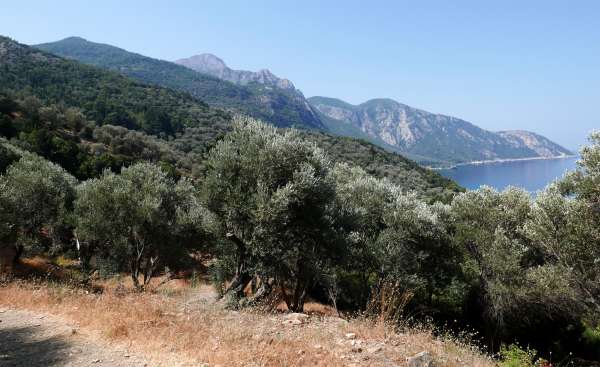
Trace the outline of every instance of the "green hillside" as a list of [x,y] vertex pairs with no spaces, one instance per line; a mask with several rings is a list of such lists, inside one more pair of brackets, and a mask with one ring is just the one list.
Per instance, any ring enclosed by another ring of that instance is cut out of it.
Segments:
[[290,127],[323,128],[323,124],[305,101],[304,97],[293,91],[269,87],[255,83],[244,86],[237,85],[208,75],[199,73],[180,65],[171,62],[155,59],[131,52],[109,45],[91,42],[78,37],[71,37],[60,41],[37,45],[35,47],[54,54],[79,61],[83,63],[115,71],[145,83],[158,85],[187,92],[193,96],[199,98],[213,106],[249,115],[271,123],[279,127]]
[[5,89],[21,92],[38,97],[44,102],[81,108],[87,118],[101,125],[108,124],[117,125],[136,130],[142,130],[150,134],[158,134],[171,135],[188,127],[209,126],[214,130],[222,130],[229,118],[223,111],[212,109],[206,104],[185,93],[165,88],[140,83],[118,74],[64,59],[18,43],[4,37],[0,37],[0,86]]
[[[87,178],[96,176],[106,168],[116,169],[138,161],[150,161],[162,164],[175,174],[199,177],[203,175],[205,154],[231,127],[231,119],[229,114],[209,106],[186,93],[140,83],[118,74],[48,54],[5,38],[0,38],[0,81],[5,89],[0,104],[7,106],[1,114],[0,134],[15,141],[20,147],[37,153],[63,166],[76,177]],[[327,151],[332,160],[353,163],[379,177],[387,177],[408,190],[414,190],[430,198],[446,198],[460,189],[455,183],[396,154],[390,153],[365,141],[339,137],[304,129],[303,135]]]

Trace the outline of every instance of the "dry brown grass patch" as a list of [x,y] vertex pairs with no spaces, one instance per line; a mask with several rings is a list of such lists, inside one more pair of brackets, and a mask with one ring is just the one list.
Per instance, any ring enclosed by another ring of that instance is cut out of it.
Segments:
[[[358,319],[347,322],[335,317],[312,315],[308,322],[295,326],[283,326],[284,314],[267,314],[257,311],[238,312],[225,310],[217,303],[211,302],[207,285],[195,288],[182,288],[173,293],[156,292],[152,293],[116,292],[116,283],[105,284],[106,291],[102,294],[87,293],[83,290],[59,286],[12,282],[0,287],[0,306],[49,313],[77,323],[80,331],[112,343],[124,344],[129,348],[145,355],[158,365],[169,366],[207,363],[211,366],[344,366],[355,365],[376,366],[405,365],[405,358],[425,350],[429,351],[439,361],[448,366],[493,366],[491,361],[477,352],[454,342],[437,340],[428,331],[410,330],[400,334],[382,323],[378,324],[366,319]],[[356,342],[346,338],[345,333],[356,333]],[[327,308],[315,305],[310,305],[326,315]],[[381,345],[380,351],[369,353],[367,349]]]

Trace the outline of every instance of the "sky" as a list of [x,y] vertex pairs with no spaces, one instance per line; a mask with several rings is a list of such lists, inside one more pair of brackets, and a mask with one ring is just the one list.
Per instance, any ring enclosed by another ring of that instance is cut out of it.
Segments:
[[18,0],[0,4],[0,33],[27,45],[54,41],[70,36],[79,36],[95,42],[106,43],[155,58],[173,60],[201,53],[212,53],[220,57],[232,68],[248,70],[269,69],[277,75],[291,80],[307,97],[316,95],[334,97],[355,104],[374,98],[391,98],[408,105],[429,111],[462,118],[488,130],[526,129],[539,133],[573,150],[585,142],[589,132],[600,125],[600,1],[535,1],[446,1],[369,1],[341,0],[167,1],[40,1]]

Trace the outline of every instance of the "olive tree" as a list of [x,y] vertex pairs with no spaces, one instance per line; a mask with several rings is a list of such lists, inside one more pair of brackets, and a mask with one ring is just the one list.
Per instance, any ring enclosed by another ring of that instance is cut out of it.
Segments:
[[196,191],[190,182],[184,179],[175,182],[157,166],[147,163],[140,163],[121,170],[121,174],[116,174],[106,170],[100,178],[87,181],[79,185],[75,211],[77,218],[77,235],[90,254],[94,253],[101,257],[107,257],[129,269],[135,287],[142,291],[148,284],[160,265],[173,266],[186,257],[187,251],[199,244],[203,209],[195,195]]
[[587,204],[583,201],[563,196],[556,185],[551,185],[545,191],[538,194],[534,203],[531,215],[524,228],[524,232],[530,239],[533,245],[540,250],[544,257],[543,268],[538,270],[536,281],[540,283],[546,283],[543,298],[547,299],[546,304],[574,313],[579,312],[582,306],[593,313],[600,313],[600,288],[597,284],[600,280],[600,271],[597,262],[600,257],[600,231]]
[[432,306],[435,297],[440,295],[455,277],[459,270],[460,253],[452,243],[450,235],[450,210],[448,206],[440,203],[428,205],[413,194],[402,194],[397,196],[383,216],[383,222],[385,227],[378,236],[375,249],[380,267],[380,277],[386,277],[394,281],[401,286],[404,291],[423,298],[427,305]]
[[470,302],[471,313],[482,311],[483,320],[471,320],[476,322],[483,321],[484,330],[492,348],[498,348],[498,342],[517,339],[542,346],[561,340],[565,342],[578,336],[581,317],[586,308],[597,313],[594,297],[594,286],[598,281],[594,259],[599,255],[593,249],[599,238],[597,226],[593,222],[593,216],[584,202],[572,197],[563,196],[558,185],[551,185],[532,200],[529,194],[519,189],[509,188],[501,193],[486,187],[457,196],[452,203],[456,242],[463,246],[468,255],[463,266],[467,280],[473,285]]
[[407,295],[418,295],[431,305],[435,296],[439,294],[453,279],[458,270],[459,253],[455,250],[449,233],[450,211],[448,206],[441,204],[428,205],[414,194],[404,193],[402,189],[386,180],[372,177],[359,168],[354,168],[344,164],[338,164],[332,172],[336,185],[337,209],[347,232],[348,255],[344,263],[347,283],[351,283],[348,278],[357,277],[360,284],[352,295],[365,302],[371,288],[394,284],[394,291]]
[[280,287],[288,308],[295,311],[302,310],[307,293],[317,280],[317,274],[325,268],[330,259],[337,253],[335,223],[331,207],[334,197],[334,185],[329,175],[330,165],[323,152],[310,143],[303,141],[296,131],[279,132],[275,128],[249,118],[236,117],[232,131],[210,151],[207,163],[207,172],[204,184],[205,200],[216,221],[214,228],[221,240],[217,250],[222,262],[229,264],[228,270],[233,279],[228,291],[240,291],[254,278],[259,277],[264,285],[272,283]]
[[528,193],[520,189],[510,188],[500,192],[488,187],[483,187],[477,190],[460,194],[451,202],[455,228],[455,239],[466,251],[469,255],[465,264],[465,270],[475,283],[488,325],[487,333],[493,342],[505,325],[505,316],[520,305],[515,298],[519,290],[526,286],[526,273],[523,265],[532,252],[522,231],[531,210],[531,200]]
[[566,176],[564,180],[559,185],[565,193],[574,195],[578,199],[585,201],[596,216],[600,217],[600,131],[594,131],[589,138],[591,144],[583,148],[580,153],[581,157],[577,163],[578,168]]
[[535,203],[532,217],[526,228],[527,234],[546,257],[547,263],[555,272],[559,272],[563,278],[568,280],[570,286],[569,291],[575,293],[578,304],[584,305],[588,312],[588,316],[592,317],[598,322],[600,311],[600,132],[593,132],[590,137],[591,145],[583,148],[577,169],[538,196]]
[[384,257],[378,242],[379,236],[387,227],[384,219],[385,213],[391,210],[396,199],[402,195],[400,188],[386,180],[373,177],[360,168],[341,163],[336,165],[331,173],[336,185],[336,206],[346,234],[347,256],[339,267],[337,277],[338,285],[341,289],[341,300],[348,304],[362,308],[366,306],[370,296],[372,288],[377,285],[381,276],[385,277],[381,262]]
[[16,262],[26,248],[38,248],[47,249],[48,240],[57,239],[60,231],[65,227],[69,227],[71,221],[70,217],[75,196],[76,179],[59,166],[32,154],[26,154],[17,161],[9,166],[5,174],[0,177],[0,184],[2,188],[0,195],[0,203],[2,207],[3,227],[9,228],[9,239],[11,231],[16,231],[18,242],[9,245],[14,246]]
[[342,301],[353,306],[365,307],[374,284],[373,277],[381,273],[381,258],[377,245],[377,239],[386,226],[384,219],[384,214],[391,209],[393,202],[401,193],[400,188],[386,180],[378,179],[366,173],[363,169],[340,163],[335,166],[331,173],[336,185],[336,208],[338,212],[338,217],[346,234],[347,255],[342,264],[338,265],[337,284],[331,285],[342,288],[340,296]]
[[[12,267],[12,263],[16,260],[17,250],[16,244],[17,238],[17,233],[16,222],[13,209],[10,201],[5,198],[5,195],[0,195],[0,273]],[[0,192],[4,192],[6,189],[6,182],[0,178]]]

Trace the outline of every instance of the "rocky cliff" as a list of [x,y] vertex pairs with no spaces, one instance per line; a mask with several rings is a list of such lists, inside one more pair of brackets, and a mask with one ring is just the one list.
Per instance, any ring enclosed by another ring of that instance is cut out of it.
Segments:
[[234,70],[228,67],[222,59],[212,54],[206,53],[174,61],[179,64],[196,71],[207,74],[241,85],[245,85],[253,82],[284,89],[296,90],[293,83],[287,79],[279,78],[272,73],[267,69],[263,69],[256,72],[241,70]]
[[421,157],[420,161],[447,163],[454,163],[485,160],[559,156],[571,154],[568,150],[537,134],[521,131],[492,132],[480,128],[471,123],[455,117],[431,113],[405,105],[390,99],[373,99],[359,105],[353,105],[337,99],[321,97],[313,97],[308,100],[326,119],[328,125],[336,124],[347,127],[345,131],[357,130],[379,142],[410,155]]

